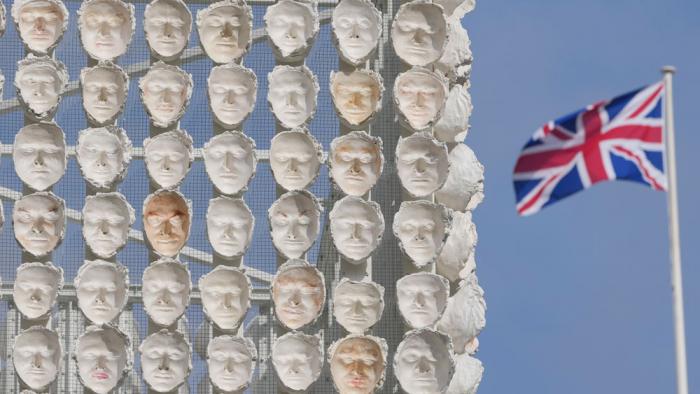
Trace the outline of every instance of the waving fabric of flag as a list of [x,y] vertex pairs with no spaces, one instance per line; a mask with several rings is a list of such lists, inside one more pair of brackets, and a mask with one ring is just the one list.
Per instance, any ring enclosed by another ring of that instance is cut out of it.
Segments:
[[664,94],[663,81],[623,95],[610,100],[597,103],[582,110],[550,122],[536,131],[524,147],[516,163],[513,174],[517,210],[520,215],[530,215],[555,202],[599,182],[610,180],[627,180],[645,184],[656,190],[666,190],[666,177],[664,171],[664,152],[662,102]]

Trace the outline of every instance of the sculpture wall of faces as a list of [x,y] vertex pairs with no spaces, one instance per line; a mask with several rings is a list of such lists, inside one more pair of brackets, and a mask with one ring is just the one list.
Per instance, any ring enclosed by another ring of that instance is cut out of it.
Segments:
[[83,222],[82,231],[84,240],[92,252],[102,258],[108,258],[116,254],[127,242],[129,230],[135,219],[135,214],[134,210],[123,195],[116,192],[87,195],[82,212]]
[[163,128],[170,126],[180,119],[184,113],[191,97],[193,88],[192,76],[177,66],[167,64],[160,61],[151,66],[148,71],[139,81],[139,87],[142,101],[153,125]]
[[174,60],[180,56],[187,46],[192,28],[192,15],[187,6],[182,0],[153,0],[146,7],[144,13],[144,29],[146,40],[153,55],[158,58],[165,61]]
[[197,13],[197,27],[201,45],[205,53],[216,63],[224,63],[239,62],[251,46],[252,40],[252,31],[253,19],[252,10],[244,0],[225,0],[214,3]]
[[36,391],[43,392],[48,389],[48,386],[55,381],[62,366],[62,350],[58,334],[54,331],[41,326],[33,326],[23,331],[15,337],[12,352],[14,370],[24,384],[31,389]]
[[129,78],[127,73],[119,66],[109,61],[101,61],[96,66],[82,69],[80,75],[80,81],[82,96],[83,107],[91,123],[95,125],[104,125],[114,123],[116,119],[122,112],[125,105],[129,87]]
[[447,303],[447,299],[449,295],[449,281],[440,275],[424,272],[420,272],[405,276],[398,280],[396,285],[398,308],[404,320],[410,328],[425,328],[433,326],[443,314]]
[[[289,129],[301,126],[310,121],[316,110],[319,88],[318,81],[309,68],[305,66],[297,67],[278,64],[268,76],[269,88],[267,98],[271,110],[280,124]],[[275,5],[268,7],[268,11],[272,8],[284,2],[292,3],[293,1],[282,0]]]
[[124,129],[109,125],[102,127],[85,129],[80,132],[76,149],[76,157],[83,176],[90,184],[99,189],[110,189],[123,180],[126,175],[131,158],[132,144]]
[[133,5],[120,0],[87,0],[82,3],[78,11],[78,26],[83,47],[90,57],[96,60],[113,60],[126,53],[135,29],[135,9]]
[[[335,110],[343,121],[352,127],[364,124],[372,119],[381,109],[384,89],[382,76],[374,71],[361,69],[350,72],[331,72],[330,81],[330,90]],[[354,1],[363,2],[368,0],[343,0],[346,1]]]
[[415,266],[421,267],[434,261],[441,250],[450,228],[451,217],[444,206],[426,201],[403,201],[394,218],[393,227],[393,233],[398,239],[400,248],[409,256]]
[[427,0],[415,0],[401,5],[392,22],[391,37],[394,49],[400,59],[411,66],[426,66],[435,62],[441,57],[448,39],[447,32],[447,20],[443,12],[442,7]]
[[372,201],[368,201],[356,196],[347,196],[334,204],[333,208],[329,214],[331,234],[335,247],[341,254],[352,262],[363,261],[376,249],[381,241],[384,231],[384,219],[379,204]]
[[396,167],[399,178],[404,189],[411,195],[417,197],[428,196],[442,187],[445,183],[449,173],[449,163],[447,145],[438,141],[428,133],[416,133],[406,137],[399,138],[396,148]]
[[208,319],[222,330],[236,330],[245,317],[247,312],[251,305],[250,299],[252,292],[252,286],[247,276],[239,269],[228,266],[219,265],[210,272],[200,278],[198,284],[202,299],[203,310]]
[[118,329],[112,326],[89,326],[83,334],[78,337],[73,355],[78,368],[78,376],[82,384],[96,394],[107,394],[117,387],[130,370],[132,365],[132,355],[129,338]]
[[243,255],[247,250],[251,243],[255,224],[255,219],[251,211],[242,199],[237,199],[221,196],[210,200],[206,214],[207,234],[212,247],[217,254],[225,258],[234,258]]
[[268,217],[273,245],[280,254],[288,258],[299,258],[310,249],[319,234],[320,220],[322,208],[317,199],[308,191],[291,191],[284,194],[268,209]]
[[426,329],[409,331],[397,348],[393,362],[393,368],[401,388],[408,394],[443,393],[447,388],[454,372],[454,359],[451,342],[448,337],[440,333]]
[[62,37],[68,26],[69,13],[62,1],[56,0],[19,0],[13,2],[11,12],[16,28],[26,48],[33,53],[42,54],[47,54],[56,46]]
[[143,143],[145,155],[144,159],[150,179],[157,185],[162,188],[174,188],[180,185],[184,180],[191,167],[191,165],[194,160],[193,141],[191,136],[184,130],[178,129],[169,131],[150,138],[146,138]]
[[455,373],[445,394],[476,394],[482,379],[484,370],[483,364],[478,359],[474,358],[467,354],[459,354],[455,356]]
[[192,287],[189,270],[179,261],[167,258],[162,258],[147,267],[144,271],[142,283],[142,290],[144,309],[151,320],[161,326],[171,326],[181,317],[189,303],[189,299]]
[[88,320],[97,325],[107,324],[115,321],[128,301],[128,293],[129,281],[127,268],[121,264],[102,260],[86,261],[79,269],[74,281],[78,302],[78,306]]
[[185,244],[189,236],[192,214],[191,203],[180,192],[169,190],[159,190],[149,195],[145,200],[143,206],[143,225],[147,240],[155,252],[163,256],[172,257],[176,256]]
[[54,250],[62,240],[65,234],[66,220],[65,213],[65,202],[51,192],[37,192],[22,197],[15,202],[13,212],[13,226],[16,240],[24,250],[35,256],[43,256]]
[[18,98],[23,105],[26,114],[33,120],[42,120],[50,118],[55,114],[61,99],[67,87],[69,77],[64,64],[47,56],[37,57],[29,54],[27,57],[19,61],[14,82]]
[[472,210],[480,204],[484,197],[483,191],[484,187],[484,167],[478,160],[475,154],[467,145],[460,143],[455,146],[449,153],[450,169],[449,174],[445,183],[440,190],[436,191],[436,201],[444,205],[453,210],[463,212],[467,210]]
[[244,337],[229,335],[222,335],[211,339],[207,347],[207,361],[209,378],[213,385],[221,392],[226,394],[231,393],[237,393],[243,391],[251,382],[256,367],[257,355],[255,345],[251,339]]
[[67,166],[67,157],[65,136],[61,128],[54,123],[46,122],[39,122],[22,127],[15,136],[12,155],[15,172],[24,184],[35,190],[46,190],[60,180],[64,174]]
[[384,157],[382,151],[382,140],[378,137],[373,137],[363,131],[353,131],[348,134],[337,137],[331,142],[329,157],[330,174],[334,183],[346,194],[354,196],[363,196],[375,185],[382,173],[384,162]]
[[309,335],[298,332],[289,332],[278,338],[274,343],[272,349],[272,362],[280,382],[285,388],[295,391],[303,391],[308,389],[319,377],[321,373],[323,365],[323,342],[318,335]]
[[415,130],[426,130],[441,118],[448,93],[448,84],[445,78],[434,72],[422,67],[415,67],[400,74],[395,80],[393,92],[395,107],[400,121]]
[[303,59],[308,53],[320,29],[318,10],[316,4],[311,2],[291,0],[281,0],[268,7],[264,16],[265,27],[268,39],[275,55],[279,60],[291,62]]
[[469,129],[469,122],[473,107],[470,95],[468,91],[469,84],[462,85],[458,84],[451,88],[446,101],[444,112],[441,118],[435,125],[433,129],[434,134],[438,140],[449,143],[462,143],[466,137]]
[[186,382],[192,368],[191,354],[192,350],[190,345],[185,336],[178,331],[169,331],[164,329],[145,338],[139,347],[142,375],[149,388],[157,392],[166,393],[173,391]]
[[233,128],[239,125],[253,112],[257,96],[257,78],[255,74],[252,70],[237,64],[232,63],[213,67],[207,80],[208,94],[210,106],[215,120],[220,124],[228,128]]
[[25,318],[32,320],[41,319],[48,316],[57,298],[58,292],[62,287],[64,282],[64,277],[62,268],[55,266],[49,262],[47,263],[31,262],[22,264],[17,268],[16,277],[13,286],[13,300],[15,305]]
[[338,323],[347,331],[354,334],[362,334],[376,324],[381,317],[384,309],[384,288],[375,282],[365,281],[358,282],[343,278],[336,286],[333,293],[333,314]]
[[318,176],[323,158],[323,148],[313,136],[305,129],[295,129],[275,134],[271,142],[270,149],[270,166],[276,183],[286,190],[301,190],[310,186]]
[[384,382],[387,360],[388,347],[384,339],[372,336],[356,335],[349,335],[333,343],[329,349],[328,361],[330,365],[331,374],[335,388],[341,394],[371,394],[381,387]]
[[276,317],[283,326],[293,330],[299,329],[316,321],[322,312],[325,301],[325,281],[321,272],[302,260],[291,260],[280,266],[272,282],[271,288]]
[[342,59],[348,63],[355,65],[359,65],[369,59],[378,45],[378,41],[382,34],[382,15],[372,2],[365,0],[343,0],[337,4],[333,11],[331,22],[335,44]]
[[472,220],[471,212],[454,212],[451,230],[446,242],[437,259],[436,269],[437,273],[442,275],[452,282],[458,282],[476,269],[476,265],[474,257],[474,252],[478,238],[475,225]]
[[249,137],[238,131],[227,131],[211,138],[203,147],[204,162],[206,171],[215,187],[220,193],[234,195],[246,190],[249,183],[255,175],[257,163],[257,159],[255,151],[255,142]]
[[464,281],[460,283],[460,288],[454,295],[449,298],[445,311],[437,326],[438,330],[450,336],[454,344],[456,353],[460,354],[465,353],[473,353],[476,349],[475,341],[476,337],[486,325],[486,317],[485,319],[486,306],[483,289],[479,286],[477,278],[475,274],[470,274]]
[[446,77],[453,82],[462,83],[470,77],[473,60],[471,48],[471,42],[469,38],[467,30],[463,27],[459,19],[448,18],[448,23],[449,39],[444,49],[442,56],[434,65],[435,70]]

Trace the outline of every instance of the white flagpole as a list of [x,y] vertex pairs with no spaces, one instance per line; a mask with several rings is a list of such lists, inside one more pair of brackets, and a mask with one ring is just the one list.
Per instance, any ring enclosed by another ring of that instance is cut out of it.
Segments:
[[681,261],[676,174],[676,165],[672,85],[673,75],[676,71],[674,66],[666,66],[661,69],[664,77],[665,96],[664,101],[664,117],[665,125],[664,129],[666,153],[666,167],[668,187],[667,199],[668,203],[669,238],[671,265],[671,281],[673,297],[673,308],[675,341],[677,388],[677,394],[688,394],[687,364],[684,315]]

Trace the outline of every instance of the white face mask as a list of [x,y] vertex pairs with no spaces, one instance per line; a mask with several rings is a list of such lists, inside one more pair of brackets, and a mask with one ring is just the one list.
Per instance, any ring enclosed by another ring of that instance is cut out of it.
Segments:
[[399,345],[394,358],[394,370],[402,389],[408,394],[442,393],[448,387],[453,371],[453,356],[447,344],[447,340],[444,336],[429,330],[417,330],[409,333]]
[[109,126],[101,128],[94,128],[83,130],[79,135],[77,150],[77,160],[85,179],[98,188],[108,188],[118,181],[125,175],[131,156],[131,143],[123,129]]
[[220,197],[211,200],[206,214],[207,232],[209,240],[215,252],[224,257],[237,257],[245,253],[251,242],[254,228],[254,218],[251,212],[243,200]]
[[81,73],[81,84],[83,100],[83,106],[87,114],[91,118],[98,124],[104,124],[114,120],[122,110],[126,100],[128,88],[128,78],[125,72],[117,66],[112,64],[100,65],[90,68],[83,69]]
[[294,130],[278,133],[272,140],[270,150],[270,166],[276,182],[286,190],[298,190],[305,189],[315,180],[318,175],[322,157],[322,149],[320,145],[312,136],[305,131],[299,131]]
[[398,175],[403,187],[413,196],[420,197],[427,196],[436,191],[444,184],[448,176],[449,166],[447,147],[430,136],[422,134],[414,134],[408,137],[399,139],[396,150],[396,166]]
[[253,111],[257,95],[257,80],[253,71],[238,65],[224,65],[213,68],[208,79],[208,93],[210,105],[213,113],[217,121],[225,126],[232,127],[239,125]]
[[365,70],[356,70],[351,73],[337,72],[332,72],[331,77],[330,90],[334,105],[341,117],[351,125],[359,125],[371,118],[381,109],[381,103],[383,90],[382,81],[380,76],[373,72]]
[[396,15],[392,24],[391,37],[394,49],[397,54],[405,63],[415,66],[426,66],[436,61],[441,57],[447,38],[447,23],[441,7],[432,3],[416,2],[410,2],[402,5]]
[[79,337],[76,345],[75,358],[77,362],[79,376],[82,384],[97,394],[107,394],[118,385],[119,381],[124,375],[130,363],[129,357],[128,340],[125,335],[116,329],[109,326],[100,329],[93,325],[88,331]]
[[436,267],[437,273],[442,275],[452,282],[458,282],[476,269],[476,264],[474,258],[474,252],[477,241],[477,235],[475,226],[471,218],[471,212],[462,213],[460,212],[454,212],[451,230],[443,248],[438,257]]
[[68,12],[64,5],[58,1],[33,0],[27,1],[14,1],[12,7],[12,15],[17,27],[20,37],[30,51],[42,54],[46,53],[58,43],[67,27],[68,16]]
[[373,394],[383,381],[386,365],[386,344],[382,342],[378,344],[379,338],[354,335],[339,340],[331,346],[330,369],[334,384],[338,392],[342,394]]
[[267,8],[264,18],[267,35],[274,49],[284,58],[292,57],[297,55],[302,56],[310,47],[319,29],[318,13],[316,13],[310,4],[289,0],[283,0]]
[[384,307],[383,293],[384,289],[379,285],[373,282],[355,282],[346,280],[339,283],[334,290],[333,313],[338,323],[350,333],[362,334],[380,320]]
[[179,262],[172,260],[161,260],[159,263],[150,265],[144,272],[143,277],[143,302],[145,311],[153,322],[162,326],[169,326],[175,323],[185,311],[188,304],[191,290],[190,276],[188,270]]
[[61,364],[62,352],[58,336],[58,334],[46,328],[36,326],[22,332],[16,337],[12,351],[13,362],[15,371],[21,380],[30,388],[37,391],[42,391],[56,379]]
[[157,0],[147,4],[144,14],[144,29],[147,42],[153,53],[158,57],[167,60],[177,57],[186,48],[192,27],[192,16],[187,6],[180,0]]
[[325,301],[325,288],[322,274],[316,269],[306,264],[300,264],[295,263],[280,267],[272,285],[272,295],[275,308],[275,313],[279,321],[285,326],[291,329],[298,329],[316,320],[321,312]]
[[270,224],[273,243],[276,249],[283,255],[289,258],[299,258],[312,246],[318,235],[320,222],[320,208],[310,193],[293,191],[284,194],[271,206],[268,212],[268,217]]
[[450,167],[450,172],[445,183],[442,187],[436,194],[436,201],[444,205],[453,210],[463,212],[467,210],[472,210],[477,207],[484,197],[483,191],[484,187],[484,167],[478,160],[473,151],[466,144],[457,144],[451,151],[449,155]]
[[228,335],[214,337],[209,343],[207,347],[207,360],[209,377],[212,382],[218,389],[227,393],[239,391],[245,388],[250,384],[255,367],[257,355],[254,344],[250,339]]
[[87,261],[80,270],[75,280],[79,308],[90,321],[98,325],[109,323],[115,320],[127,302],[127,293],[128,279],[125,268],[123,266],[101,260]]
[[382,25],[381,14],[371,2],[362,0],[345,0],[338,3],[333,12],[332,21],[333,33],[337,40],[338,50],[342,56],[353,64],[358,64],[367,59],[376,47],[382,31]]
[[442,317],[436,326],[438,330],[450,336],[454,344],[456,352],[460,354],[465,353],[474,353],[478,347],[478,341],[476,338],[486,325],[486,317],[485,319],[486,306],[483,289],[479,285],[476,275],[472,273],[468,275],[460,284],[459,290],[452,296],[448,299],[447,306]]
[[222,268],[217,268],[212,271],[201,278],[199,282],[199,287],[201,294],[203,308],[207,317],[211,320],[220,328],[226,330],[232,330],[236,329],[244,318],[250,306],[251,287],[249,281],[243,273],[235,268],[222,266]]
[[273,113],[277,119],[284,127],[291,128],[299,127],[309,121],[316,109],[317,100],[317,96],[319,88],[315,78],[309,69],[305,66],[300,67],[282,66],[276,66],[268,77],[269,84],[268,99]]
[[158,392],[166,393],[174,390],[185,382],[191,370],[191,350],[190,346],[181,333],[162,330],[148,336],[141,344],[139,348],[141,355],[140,359],[143,377],[150,388]]
[[398,111],[405,119],[410,127],[416,130],[422,130],[429,127],[438,120],[444,106],[447,94],[447,85],[438,75],[430,71],[418,68],[409,70],[399,75],[395,81],[394,92],[394,101]]
[[180,193],[173,191],[162,191],[149,195],[145,201],[143,211],[143,224],[145,233],[148,240],[154,251],[161,255],[171,257],[176,256],[185,244],[189,236],[190,225],[191,221],[191,209],[188,203]]
[[153,65],[146,74],[139,80],[139,86],[143,103],[154,125],[161,127],[166,127],[174,123],[183,115],[192,93],[192,80],[190,75],[186,73],[178,67],[168,65],[160,62]]
[[254,142],[240,132],[227,132],[213,137],[204,145],[203,154],[206,171],[215,187],[224,194],[236,194],[242,191],[248,184],[255,173],[257,162],[254,149]]
[[414,264],[419,267],[426,265],[435,259],[442,248],[449,223],[449,217],[442,206],[424,201],[410,201],[402,203],[394,219],[393,231],[395,236],[399,239],[399,245],[412,260]]
[[251,44],[252,36],[251,32],[252,26],[252,11],[244,2],[230,1],[220,1],[197,13],[197,24],[200,42],[206,54],[215,62],[221,64],[235,62],[245,54]]
[[23,182],[33,189],[38,190],[46,190],[60,180],[65,172],[67,160],[66,153],[65,137],[61,129],[57,125],[46,123],[39,123],[25,126],[16,134],[13,149],[13,161],[16,173]]
[[83,210],[83,223],[82,232],[86,243],[95,254],[103,258],[111,257],[126,244],[129,230],[134,221],[134,213],[133,209],[122,195],[110,193],[87,197]]
[[96,60],[112,60],[124,54],[130,44],[134,29],[134,6],[119,0],[92,0],[83,3],[78,12],[78,25],[83,46],[88,54]]
[[25,105],[29,115],[33,118],[41,120],[49,117],[55,113],[62,95],[65,91],[68,77],[63,64],[48,57],[28,57],[18,63],[18,70],[15,76],[15,85],[17,89],[18,96]]
[[353,132],[349,134],[338,137],[332,141],[329,157],[330,173],[335,184],[346,194],[354,196],[363,196],[376,184],[382,172],[384,160],[381,150],[381,139],[372,137],[363,132]]
[[290,390],[306,390],[311,384],[317,380],[320,375],[323,363],[323,356],[318,337],[304,334],[299,332],[290,332],[277,339],[272,348],[272,359],[273,365],[281,383]]
[[438,320],[442,314],[445,308],[449,291],[449,284],[444,278],[436,274],[424,273],[417,273],[402,277],[396,284],[398,306],[402,316],[411,328],[425,328],[434,325]]
[[18,309],[23,315],[29,319],[37,319],[46,316],[51,310],[57,298],[58,290],[62,287],[63,281],[63,273],[62,269],[50,265],[39,263],[24,263],[18,267],[15,281],[13,287],[13,300]]
[[63,237],[65,229],[64,202],[53,194],[40,192],[24,196],[15,203],[13,213],[13,225],[16,240],[26,251],[36,256],[42,256],[54,250]]
[[177,186],[183,181],[190,169],[193,157],[192,152],[192,141],[190,136],[183,130],[176,130],[178,131],[167,132],[146,140],[144,144],[146,168],[151,179],[158,185],[163,188],[172,188]]
[[340,253],[352,260],[357,261],[366,259],[378,246],[384,230],[384,221],[378,206],[355,196],[347,196],[336,203],[329,216],[331,232],[334,244]]

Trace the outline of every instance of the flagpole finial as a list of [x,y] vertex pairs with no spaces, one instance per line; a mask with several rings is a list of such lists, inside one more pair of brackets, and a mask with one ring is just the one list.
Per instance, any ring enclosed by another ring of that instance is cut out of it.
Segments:
[[665,74],[669,73],[674,74],[676,73],[676,69],[675,67],[670,65],[667,65],[662,67],[661,71]]

